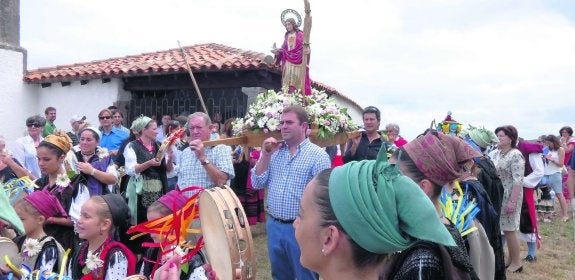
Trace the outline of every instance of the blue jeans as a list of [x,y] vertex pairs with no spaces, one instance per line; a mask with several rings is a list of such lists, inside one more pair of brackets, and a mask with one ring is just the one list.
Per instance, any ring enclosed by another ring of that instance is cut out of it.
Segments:
[[528,248],[528,254],[529,256],[536,257],[537,242],[527,242]]
[[314,279],[318,279],[317,275],[311,271],[303,267],[300,262],[300,250],[295,238],[295,231],[292,224],[284,224],[277,221],[270,217],[268,217],[266,223],[266,227],[268,242],[268,251],[272,273],[272,278],[275,280],[292,280],[297,278],[299,280]]

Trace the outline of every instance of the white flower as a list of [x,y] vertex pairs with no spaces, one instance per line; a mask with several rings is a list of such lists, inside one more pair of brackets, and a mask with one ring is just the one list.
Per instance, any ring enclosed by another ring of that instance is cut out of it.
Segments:
[[62,174],[58,174],[56,180],[56,185],[60,187],[68,187],[71,181],[70,180],[67,175],[68,174],[63,173]]
[[91,250],[90,252],[89,250],[86,259],[86,267],[91,271],[93,271],[103,266],[103,262],[99,257],[98,255],[92,254]]
[[102,147],[98,147],[98,155],[97,153],[99,160],[101,160],[107,157],[108,155],[109,157],[109,153],[107,149]]
[[36,255],[41,251],[42,247],[38,240],[37,239],[27,238],[23,246],[23,251],[24,257],[32,257]]
[[280,123],[280,121],[274,118],[272,118],[267,121],[266,125],[269,129],[271,131],[275,131],[277,130]]

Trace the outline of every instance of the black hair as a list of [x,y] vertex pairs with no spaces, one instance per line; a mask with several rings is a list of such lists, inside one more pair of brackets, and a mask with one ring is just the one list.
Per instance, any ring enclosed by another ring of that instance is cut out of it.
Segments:
[[379,254],[368,251],[357,244],[345,231],[337,219],[333,210],[329,196],[329,178],[333,169],[332,168],[321,171],[314,179],[318,185],[314,193],[315,197],[314,201],[317,205],[319,209],[322,228],[332,225],[345,234],[347,239],[351,245],[352,256],[354,264],[357,268],[365,268],[371,266],[379,265],[386,258],[387,254]]
[[381,115],[380,110],[374,106],[369,106],[365,108],[362,113],[362,117],[367,113],[375,113],[376,117],[377,120],[380,121]]
[[511,146],[512,148],[516,148],[517,147],[518,137],[518,132],[516,128],[514,126],[510,125],[504,125],[506,126],[501,126],[496,128],[495,130],[495,134],[496,134],[500,131],[503,131],[505,135],[509,137],[511,140]]
[[570,137],[571,136],[573,135],[573,129],[569,126],[565,126],[561,128],[559,132],[560,135],[562,131],[567,131]]

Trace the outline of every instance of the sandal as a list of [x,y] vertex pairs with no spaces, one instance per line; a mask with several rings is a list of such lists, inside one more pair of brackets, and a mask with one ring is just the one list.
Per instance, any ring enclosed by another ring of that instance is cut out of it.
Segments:
[[569,219],[569,217],[563,217],[562,220],[563,222],[567,222]]

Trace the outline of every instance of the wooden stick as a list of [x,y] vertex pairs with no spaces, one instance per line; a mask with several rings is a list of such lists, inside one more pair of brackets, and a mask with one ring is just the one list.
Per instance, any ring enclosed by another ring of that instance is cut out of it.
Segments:
[[310,35],[312,23],[312,20],[309,0],[304,0],[304,8],[305,12],[303,32],[304,34],[303,42],[302,57],[302,73],[301,78],[302,76],[301,94],[306,95],[305,88],[306,90],[306,78],[305,80],[307,69],[307,56],[310,54],[305,54],[305,48],[309,49],[310,41]]
[[180,42],[178,39],[178,45],[183,56],[185,63],[186,61],[187,68],[197,94],[200,101],[203,109],[206,114],[209,114],[205,104],[199,88],[196,81],[194,76],[190,65],[187,59],[187,56],[180,44]]

